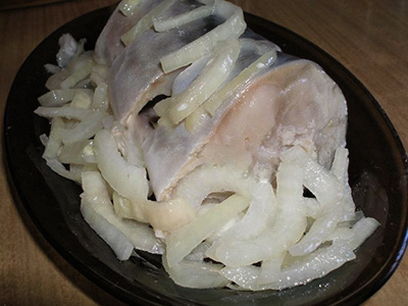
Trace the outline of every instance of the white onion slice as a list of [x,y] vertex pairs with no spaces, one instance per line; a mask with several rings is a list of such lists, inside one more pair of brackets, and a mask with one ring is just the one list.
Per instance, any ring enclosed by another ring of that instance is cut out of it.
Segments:
[[188,67],[178,74],[176,78],[174,79],[172,87],[172,96],[177,95],[186,90],[190,85],[197,77],[201,72],[206,65],[210,58],[209,56],[204,56],[206,57],[201,58],[194,62]]
[[161,16],[156,16],[152,19],[153,21],[154,29],[158,32],[163,32],[168,31],[174,28],[179,27],[186,24],[191,22],[208,16],[212,14],[214,10],[214,6],[206,5],[205,6],[201,6],[194,9],[185,13],[166,19]]
[[106,116],[105,112],[94,111],[96,112],[91,112],[79,123],[75,127],[71,129],[65,129],[61,131],[62,141],[65,144],[71,144],[80,141],[88,139],[94,136],[98,130],[102,129],[102,119]]
[[108,85],[105,83],[100,83],[96,88],[94,94],[92,104],[92,109],[100,111],[107,111],[109,107],[108,92]]
[[151,224],[154,229],[164,232],[171,232],[190,222],[195,217],[195,210],[182,199],[175,199],[164,202],[157,202],[146,200],[142,201],[142,200],[132,202],[122,197],[116,193],[113,194],[114,206],[116,214],[124,218],[137,220],[137,221]]
[[153,18],[163,13],[163,11],[167,10],[170,6],[174,4],[175,0],[165,0],[151,10],[140,19],[135,26],[134,26],[127,32],[121,36],[121,40],[126,46],[130,45],[134,41],[135,41],[138,35],[139,35],[153,26]]
[[82,120],[87,116],[89,115],[89,112],[83,109],[81,109],[74,107],[69,106],[55,107],[48,107],[40,106],[33,112],[40,116],[48,118],[52,118],[61,117],[68,119]]
[[233,218],[248,206],[249,202],[246,198],[238,195],[232,195],[221,203],[211,208],[205,213],[188,224],[170,234],[166,239],[166,251],[167,263],[170,268],[177,264],[205,239],[218,230],[227,222]]
[[240,72],[239,75],[234,78],[230,81],[212,96],[203,104],[204,109],[212,115],[214,115],[216,111],[225,100],[230,96],[232,92],[235,92],[239,89],[243,88],[248,85],[249,81],[260,72],[265,71],[269,67],[276,61],[277,54],[275,49],[266,53],[259,58],[253,63],[249,66]]
[[213,288],[222,287],[226,285],[229,281],[218,272],[222,269],[222,265],[215,264],[209,263],[184,260],[179,263],[169,267],[166,258],[164,254],[162,259],[164,268],[174,282],[179,285],[184,287],[191,288]]
[[165,73],[171,72],[179,68],[189,65],[198,59],[211,53],[211,52],[219,42],[229,39],[236,39],[245,31],[246,25],[245,21],[244,21],[242,9],[226,1],[217,1],[215,7],[215,14],[228,18],[225,22],[209,32],[178,50],[171,53],[160,59],[162,68]]
[[87,89],[55,89],[57,90],[52,90],[39,97],[37,99],[39,103],[43,106],[50,107],[54,107],[61,106],[71,101],[78,92],[83,92],[83,91],[89,94],[93,92],[92,91]]
[[147,198],[149,188],[146,176],[146,170],[127,163],[120,154],[112,134],[106,130],[100,130],[96,135],[94,139],[94,146],[97,163],[102,175],[112,188],[122,196],[133,202],[141,201],[145,201]]
[[45,149],[42,156],[46,159],[53,159],[57,158],[57,156],[60,150],[62,145],[61,132],[64,127],[64,123],[62,119],[57,117],[57,118],[52,119],[49,137],[47,142],[45,146]]
[[119,9],[121,13],[125,16],[129,16],[133,15],[139,4],[140,4],[141,0],[122,0],[119,4]]
[[277,174],[277,213],[275,218],[273,224],[269,224],[265,230],[257,236],[247,240],[240,239],[239,235],[236,239],[228,240],[224,238],[221,242],[216,242],[210,249],[207,254],[213,259],[223,263],[227,266],[235,267],[248,265],[273,257],[278,257],[285,253],[287,249],[301,238],[306,228],[306,213],[302,196],[303,192],[303,170],[301,166],[292,160],[283,160],[279,167]]
[[[82,173],[82,184],[84,191],[82,195],[81,211],[88,210],[88,215],[96,219],[91,223],[88,217],[84,219],[93,227],[95,231],[105,239],[104,236],[112,237],[107,244],[116,244],[119,238],[120,245],[116,249],[115,253],[124,253],[127,260],[130,257],[128,241],[132,245],[131,250],[133,247],[153,253],[161,254],[163,251],[162,243],[156,239],[152,230],[147,225],[128,220],[123,220],[119,217],[115,215],[105,182],[98,171],[87,171]],[[123,251],[123,245],[127,246]],[[125,235],[122,238],[120,234]]]
[[70,104],[71,107],[74,107],[84,109],[89,109],[92,102],[92,100],[94,93],[92,90],[82,89],[76,89],[75,88],[76,92]]
[[94,63],[92,57],[89,52],[84,54],[70,62],[66,69],[72,73],[69,76],[61,82],[60,86],[62,89],[66,89],[74,87],[78,82],[84,79],[89,76],[92,70]]
[[238,57],[240,49],[239,41],[234,39],[223,42],[221,47],[216,50],[214,57],[209,60],[200,74],[187,89],[180,94],[159,102],[159,104],[167,104],[167,115],[173,124],[177,124],[188,116],[210,97],[224,82],[228,77],[232,70]]
[[243,173],[230,165],[226,165],[221,167],[205,166],[198,168],[182,179],[175,190],[174,197],[183,198],[192,206],[198,208],[206,197],[213,192],[223,192],[227,191],[234,192],[250,199],[250,205],[244,217],[228,230],[228,237],[240,237],[244,239],[256,236],[267,226],[268,220],[274,217],[276,207],[275,202],[275,196],[270,182],[258,182],[252,177],[248,176],[244,177]]
[[58,174],[63,177],[74,181],[78,183],[80,183],[81,182],[80,173],[76,171],[71,171],[66,169],[63,164],[56,159],[49,159],[45,158],[47,166],[49,166],[52,170]]

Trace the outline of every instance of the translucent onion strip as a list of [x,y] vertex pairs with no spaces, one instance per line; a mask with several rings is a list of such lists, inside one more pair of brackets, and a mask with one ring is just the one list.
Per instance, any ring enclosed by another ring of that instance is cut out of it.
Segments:
[[71,129],[65,129],[61,132],[62,142],[65,144],[72,144],[72,143],[88,139],[94,136],[98,130],[102,129],[102,119],[106,116],[106,112],[102,112],[94,111],[96,112],[91,112],[79,123],[75,127]]
[[133,15],[138,6],[143,0],[122,0],[119,5],[119,9],[121,13],[125,16],[129,16]]
[[165,56],[160,61],[164,72],[167,73],[171,72],[177,69],[188,65],[194,62],[198,59],[206,55],[210,54],[217,44],[221,41],[229,39],[238,38],[245,31],[246,25],[245,21],[244,21],[242,9],[230,3],[223,1],[217,1],[215,7],[215,14],[228,18],[223,24],[219,25],[214,29],[192,42],[188,44],[180,49]]
[[214,10],[214,6],[206,5],[192,10],[183,14],[178,15],[167,19],[165,19],[161,16],[154,16],[153,21],[154,29],[158,32],[164,32],[183,25],[193,21],[199,19],[206,17],[212,14]]
[[61,135],[61,131],[64,127],[64,123],[62,119],[57,117],[52,120],[51,125],[50,132],[47,143],[45,146],[45,151],[44,149],[43,157],[47,159],[55,159],[57,156],[62,145]]
[[[81,212],[85,209],[89,210],[87,221],[102,237],[111,235],[116,238],[108,239],[110,244],[116,244],[119,233],[123,234],[126,239],[131,243],[132,247],[146,251],[153,253],[163,253],[163,248],[161,242],[156,239],[152,230],[147,225],[128,220],[124,220],[117,216],[114,212],[106,184],[98,171],[86,171],[82,173],[82,185],[84,192],[81,196],[82,200],[81,207]],[[93,214],[94,219],[98,216],[107,222],[107,227],[105,222],[100,221],[106,225],[98,224],[98,219],[91,223],[89,219]],[[124,252],[127,256],[129,258],[128,252]]]
[[229,281],[219,273],[223,266],[218,264],[185,260],[181,261],[180,263],[176,264],[171,267],[168,266],[167,262],[166,253],[162,259],[163,265],[166,271],[170,276],[173,281],[177,284],[184,287],[191,288],[217,288],[225,286]]
[[52,118],[61,117],[68,119],[82,120],[89,115],[89,111],[87,111],[83,109],[78,108],[69,106],[55,107],[46,107],[40,106],[33,112],[40,116],[48,118]]
[[276,50],[271,50],[263,55],[253,63],[249,66],[240,72],[239,75],[230,81],[212,96],[207,100],[203,106],[205,110],[209,112],[213,116],[220,105],[225,101],[227,97],[230,97],[231,93],[236,91],[240,88],[244,88],[248,84],[250,80],[260,72],[265,70],[272,65],[275,61],[277,57]]
[[232,195],[221,203],[211,208],[198,218],[195,219],[190,223],[177,230],[169,235],[166,240],[166,248],[167,262],[169,267],[172,267],[177,264],[204,240],[221,228],[226,223],[233,218],[239,213],[248,207],[249,201],[244,197],[237,195]]
[[273,223],[269,225],[262,233],[257,236],[247,240],[242,240],[239,236],[235,239],[228,240],[224,238],[221,243],[217,243],[206,253],[213,259],[223,263],[227,266],[243,266],[248,265],[273,257],[279,257],[283,255],[290,246],[296,243],[302,236],[306,228],[306,215],[302,198],[303,190],[303,169],[295,162],[291,160],[284,160],[279,167],[277,177],[277,213]]
[[46,93],[38,98],[38,102],[43,106],[50,107],[54,107],[61,106],[71,101],[74,97],[74,95],[80,92],[85,92],[88,94],[92,94],[92,90],[86,89],[55,89],[57,90],[52,90]]
[[141,33],[147,30],[153,26],[153,18],[161,14],[166,10],[172,5],[174,4],[175,0],[165,0],[155,7],[140,19],[129,31],[122,35],[121,39],[123,43],[127,46],[131,44],[137,37]]
[[114,203],[114,207],[116,214],[124,218],[137,220],[137,221],[151,224],[155,230],[160,230],[164,232],[171,232],[188,223],[195,217],[195,210],[187,203],[181,199],[175,199],[164,202],[158,202],[147,200],[142,201],[142,200],[132,202],[122,197],[114,192],[113,197]]
[[120,154],[112,134],[106,130],[101,130],[95,135],[94,144],[95,152],[97,163],[102,175],[112,188],[122,196],[132,201],[144,201],[147,197],[149,188],[145,169],[137,167],[128,163]]
[[240,45],[238,39],[225,41],[220,48],[217,49],[214,57],[210,59],[200,74],[185,91],[180,94],[159,102],[159,104],[169,104],[166,114],[172,122],[172,123],[176,125],[192,113],[220,87],[228,77],[234,67],[240,51]]

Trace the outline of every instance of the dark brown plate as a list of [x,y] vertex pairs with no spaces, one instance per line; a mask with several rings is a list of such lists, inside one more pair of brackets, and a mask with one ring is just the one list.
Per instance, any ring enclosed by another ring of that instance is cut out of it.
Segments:
[[379,105],[362,84],[346,69],[321,49],[295,34],[269,21],[247,14],[246,19],[248,24],[254,31],[275,42],[287,53],[312,60],[320,64],[339,85],[347,98],[349,110],[348,146],[350,150],[350,181],[356,203],[366,214],[380,221],[381,226],[357,252],[357,259],[324,277],[306,285],[280,291],[242,292],[225,289],[197,290],[182,288],[174,284],[165,273],[160,263],[160,257],[142,253],[140,258],[135,257],[125,262],[119,262],[110,249],[85,223],[79,212],[79,186],[54,174],[45,164],[41,157],[43,149],[38,136],[48,131],[49,125],[47,121],[34,115],[33,111],[37,106],[36,98],[45,92],[44,84],[47,78],[43,65],[54,62],[58,47],[57,42],[61,34],[69,32],[77,39],[84,37],[88,39],[88,48],[92,48],[96,39],[111,11],[107,8],[98,10],[73,20],[60,28],[44,40],[29,56],[18,73],[9,95],[5,117],[5,148],[10,183],[16,193],[16,201],[21,202],[36,225],[53,246],[82,273],[106,290],[121,299],[130,303],[159,304],[249,305],[358,304],[367,299],[384,284],[399,264],[406,246],[407,238],[407,165],[406,154],[395,130]]

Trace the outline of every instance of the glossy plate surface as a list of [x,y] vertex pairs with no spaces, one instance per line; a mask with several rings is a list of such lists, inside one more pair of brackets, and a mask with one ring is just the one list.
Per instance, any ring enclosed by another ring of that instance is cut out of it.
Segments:
[[92,49],[96,39],[112,10],[107,7],[82,16],[65,25],[46,38],[31,54],[18,72],[9,96],[5,116],[5,148],[10,183],[16,193],[16,200],[21,202],[36,225],[52,245],[80,271],[103,288],[122,300],[133,303],[147,304],[260,305],[358,304],[365,300],[381,287],[396,268],[405,249],[407,237],[407,169],[406,154],[396,132],[376,101],[359,81],[341,65],[326,53],[314,45],[295,34],[266,20],[250,15],[246,15],[248,26],[258,33],[280,45],[285,52],[318,62],[340,86],[347,98],[349,110],[349,125],[347,139],[350,152],[350,181],[356,203],[366,214],[380,221],[381,226],[357,252],[357,259],[324,277],[306,285],[281,291],[241,292],[224,289],[198,290],[182,288],[172,282],[161,267],[159,256],[140,253],[141,257],[132,257],[129,261],[119,262],[110,249],[86,224],[79,213],[79,186],[58,176],[49,169],[41,157],[43,149],[38,136],[49,131],[48,121],[35,115],[33,111],[38,105],[36,98],[46,91],[44,86],[47,76],[43,67],[44,63],[54,63],[58,48],[57,39],[64,33],[70,33],[77,39],[84,37],[88,40],[87,49]]

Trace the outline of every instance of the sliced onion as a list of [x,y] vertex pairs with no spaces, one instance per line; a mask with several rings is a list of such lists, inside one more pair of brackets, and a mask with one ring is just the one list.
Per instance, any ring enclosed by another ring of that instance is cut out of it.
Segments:
[[214,10],[214,5],[204,5],[206,6],[201,6],[185,13],[166,19],[161,16],[157,16],[153,17],[153,21],[154,29],[158,32],[163,32],[168,31],[174,28],[179,27],[186,24],[191,22],[208,16],[212,14]]
[[57,90],[52,90],[39,97],[38,98],[38,102],[43,106],[50,107],[54,107],[61,106],[71,101],[78,92],[82,92],[83,91],[90,94],[92,92],[91,90],[83,89],[55,89]]
[[141,1],[142,0],[122,0],[119,4],[119,9],[121,13],[125,16],[129,16],[133,15]]
[[200,106],[191,114],[186,118],[184,124],[187,131],[192,132],[193,132],[205,122],[210,118],[210,116],[203,106]]
[[168,236],[166,240],[166,254],[168,266],[172,267],[177,264],[205,239],[210,236],[218,230],[221,229],[224,224],[233,218],[247,207],[248,207],[249,201],[244,197],[237,195],[232,195],[221,203],[211,208],[205,213],[188,224],[175,231]]
[[234,78],[230,81],[212,96],[207,100],[203,106],[211,115],[214,115],[216,111],[228,97],[230,97],[232,92],[236,92],[237,90],[245,87],[254,76],[270,67],[276,60],[277,56],[276,50],[275,49],[266,53],[259,58],[253,63],[249,66],[240,72],[239,75]]
[[51,125],[49,137],[43,154],[43,158],[48,159],[53,159],[57,158],[58,155],[62,145],[61,132],[64,127],[64,123],[62,119],[60,118],[54,118],[51,123]]
[[275,201],[275,196],[270,182],[258,182],[252,177],[248,176],[244,177],[243,173],[230,165],[226,165],[221,167],[205,166],[198,168],[182,179],[175,190],[174,197],[184,199],[192,206],[198,208],[206,197],[213,192],[222,192],[227,191],[234,192],[250,199],[250,205],[244,217],[231,227],[223,236],[227,239],[231,239],[231,237],[245,239],[255,236],[264,230],[270,219],[274,217],[276,208]]
[[74,107],[69,106],[55,107],[46,107],[40,106],[33,112],[40,116],[48,118],[52,118],[61,117],[68,119],[82,120],[89,115],[89,112],[85,110]]
[[137,37],[139,35],[153,26],[153,18],[158,15],[162,14],[163,11],[167,10],[170,6],[174,4],[175,0],[164,0],[141,18],[136,25],[132,27],[129,31],[122,35],[121,38],[122,42],[127,46],[131,44]]
[[171,53],[160,59],[162,68],[165,73],[168,73],[180,68],[186,66],[211,53],[212,51],[219,42],[229,39],[236,39],[245,31],[246,25],[245,21],[244,21],[242,9],[226,1],[217,1],[215,7],[215,14],[228,18],[225,22],[209,32],[178,50]]
[[94,140],[94,146],[97,163],[103,177],[117,193],[133,202],[146,201],[149,189],[145,169],[137,167],[126,162],[119,152],[112,134],[106,130],[102,130],[96,133]]
[[109,107],[108,92],[108,87],[106,83],[100,83],[96,88],[94,93],[92,105],[92,109],[100,111],[107,111]]
[[109,72],[109,70],[107,66],[102,64],[95,64],[92,68],[92,70],[90,76],[91,81],[97,85],[98,86],[102,83],[106,83],[108,78]]
[[190,85],[197,77],[201,72],[206,65],[210,58],[209,56],[205,56],[205,57],[199,59],[193,63],[188,67],[178,74],[176,78],[174,79],[172,87],[172,96],[177,95],[181,93],[187,89]]
[[166,254],[162,258],[163,265],[166,271],[170,276],[173,281],[177,284],[184,287],[191,288],[213,288],[224,287],[229,281],[218,272],[222,269],[222,265],[203,262],[184,260],[179,263],[169,267],[167,263]]
[[213,94],[224,82],[228,77],[232,70],[238,57],[240,49],[239,41],[235,39],[223,42],[222,46],[215,53],[214,57],[208,61],[206,65],[200,74],[185,91],[180,94],[159,102],[161,104],[165,104],[169,103],[167,115],[173,124],[177,124],[188,116]]
[[71,72],[69,76],[61,82],[60,87],[63,89],[71,88],[75,86],[78,82],[84,79],[89,76],[92,70],[94,63],[92,57],[90,53],[85,53],[74,60],[68,65],[67,70]]
[[195,210],[182,199],[175,199],[164,202],[156,202],[147,200],[130,201],[114,193],[114,204],[115,212],[120,216],[124,218],[137,220],[137,221],[151,224],[154,229],[164,232],[171,232],[190,222],[195,217]]
[[[124,260],[129,258],[130,254],[134,247],[148,252],[161,254],[163,251],[162,243],[155,238],[152,230],[146,225],[128,220],[123,220],[114,213],[106,185],[99,172],[95,171],[82,172],[82,184],[84,191],[82,195],[81,212],[85,209],[88,210],[88,218],[86,220],[102,238],[106,239],[109,245],[114,249],[116,254],[123,254],[127,256],[121,256]],[[89,220],[89,216],[95,221]]]
[[70,106],[83,109],[89,109],[92,102],[93,95],[93,91],[92,90],[84,89],[76,89],[75,88],[76,92],[70,104]]
[[58,43],[59,41],[60,48],[56,56],[57,60],[58,66],[62,68],[66,66],[77,53],[78,49],[78,44],[76,40],[69,34],[63,34],[59,39]]
[[59,161],[66,164],[84,164],[88,162],[84,159],[83,154],[84,148],[91,144],[94,141],[86,139],[81,141],[70,144],[65,145],[62,147],[60,152],[58,156]]
[[71,171],[66,169],[62,163],[61,163],[56,159],[49,159],[45,158],[46,162],[46,163],[52,170],[58,174],[63,177],[74,181],[78,183],[82,182],[81,181],[80,173],[77,171]]
[[102,120],[107,114],[103,112],[94,111],[96,112],[91,112],[79,123],[75,127],[71,129],[65,129],[61,132],[63,144],[71,144],[79,141],[86,140],[94,136],[98,130],[102,129]]
[[224,238],[221,242],[216,242],[207,253],[211,258],[228,266],[236,267],[249,265],[272,257],[279,257],[286,252],[287,249],[298,241],[303,235],[307,225],[306,218],[306,213],[302,196],[303,192],[303,169],[298,163],[292,160],[283,160],[279,167],[277,174],[277,213],[275,218],[273,224],[269,224],[265,230],[257,236],[246,240],[238,238],[228,240]]

